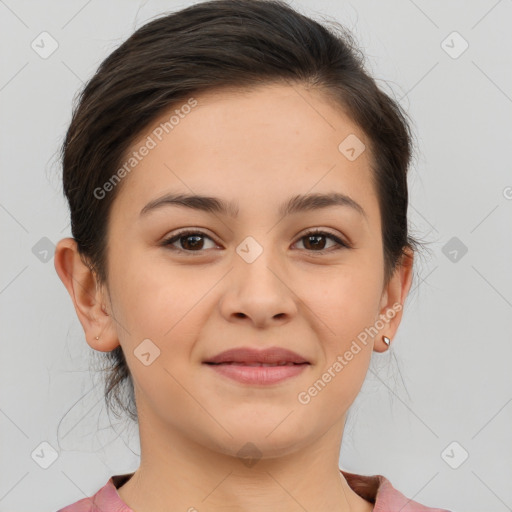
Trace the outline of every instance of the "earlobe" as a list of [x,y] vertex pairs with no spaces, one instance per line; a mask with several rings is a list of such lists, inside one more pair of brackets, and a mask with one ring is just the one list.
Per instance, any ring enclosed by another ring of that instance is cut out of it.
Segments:
[[73,302],[79,320],[84,330],[87,343],[95,350],[107,352],[113,350],[119,343],[111,318],[105,310],[103,292],[98,286],[94,273],[81,259],[76,242],[73,238],[64,238],[58,242],[55,253],[54,262],[56,271],[67,290]]

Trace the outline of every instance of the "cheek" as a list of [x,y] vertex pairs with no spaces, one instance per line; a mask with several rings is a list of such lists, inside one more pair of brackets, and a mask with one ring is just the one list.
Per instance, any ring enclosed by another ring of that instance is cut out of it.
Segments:
[[[210,272],[200,272],[197,267],[179,267],[165,260],[165,255],[158,255],[148,258],[147,254],[139,258],[126,256],[113,277],[117,314],[120,325],[117,330],[120,342],[135,379],[140,382],[141,387],[154,387],[155,392],[162,389],[160,379],[164,382],[169,381],[169,374],[165,372],[165,368],[181,382],[187,381],[187,372],[194,356],[194,347],[201,332],[202,326],[206,324],[213,307],[211,290],[218,278]],[[150,351],[151,360],[154,352],[157,356],[151,366],[146,367],[141,364],[140,354]],[[163,374],[157,377],[156,370]]]
[[376,277],[361,273],[362,277],[352,268],[350,273],[337,273],[338,278],[329,280],[322,290],[310,297],[309,307],[318,318],[316,322],[318,330],[317,334],[322,346],[322,357],[318,362],[318,366],[308,388],[302,389],[304,400],[311,400],[311,410],[319,410],[318,415],[329,416],[330,421],[335,421],[340,411],[347,410],[353,402],[361,388],[368,370],[373,348],[373,339],[367,330],[375,321],[379,296]]
[[362,331],[374,323],[377,316],[381,296],[380,281],[381,277],[380,272],[376,272],[377,265],[365,266],[356,263],[338,268],[320,279],[315,279],[316,285],[310,278],[306,287],[309,292],[304,295],[310,308],[323,322],[326,334],[324,337],[333,349],[341,349]]
[[[126,254],[111,277],[114,309],[118,323],[117,331],[121,345],[136,384],[142,389],[147,400],[164,401],[169,400],[169,394],[179,396],[183,391],[171,375],[181,382],[185,380],[191,349],[197,336],[198,316],[201,310],[198,303],[201,297],[207,293],[212,284],[196,275],[194,280],[189,272],[174,268],[162,261],[150,261],[147,257],[139,258]],[[144,363],[144,356],[147,352],[149,355]]]
[[135,343],[140,337],[162,339],[179,322],[198,299],[202,288],[207,289],[207,285],[191,273],[185,269],[170,264],[165,258],[164,249],[135,250],[127,251],[115,258],[116,263],[111,278],[114,304],[119,312],[117,316]]

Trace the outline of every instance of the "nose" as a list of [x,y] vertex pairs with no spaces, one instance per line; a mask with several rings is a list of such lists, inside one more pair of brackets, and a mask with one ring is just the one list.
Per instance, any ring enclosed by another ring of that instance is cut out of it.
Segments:
[[234,267],[227,277],[223,294],[220,300],[220,309],[223,316],[227,321],[250,323],[257,328],[269,327],[275,324],[283,324],[289,322],[297,313],[297,297],[293,290],[293,284],[289,275],[272,255],[272,251],[265,249],[254,261],[250,262],[237,254],[234,258]]

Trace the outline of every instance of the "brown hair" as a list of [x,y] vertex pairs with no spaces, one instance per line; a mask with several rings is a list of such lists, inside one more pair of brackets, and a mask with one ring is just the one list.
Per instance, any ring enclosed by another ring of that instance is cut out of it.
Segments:
[[[71,122],[61,149],[64,192],[69,203],[72,233],[84,262],[95,272],[99,284],[107,284],[107,229],[111,208],[122,182],[100,200],[93,192],[112,177],[122,162],[127,149],[148,125],[170,108],[194,93],[224,87],[245,89],[271,83],[304,84],[319,89],[337,106],[342,107],[369,138],[373,182],[378,195],[381,218],[386,283],[392,274],[407,247],[415,251],[420,244],[409,235],[407,218],[408,198],[407,173],[412,151],[412,136],[406,116],[397,102],[380,89],[364,68],[364,58],[347,29],[332,21],[330,28],[301,14],[281,0],[210,0],[157,18],[141,27],[105,59],[77,98]],[[105,386],[106,406],[118,405],[135,421],[137,417],[133,394],[133,383],[121,347],[106,354],[109,364]],[[121,399],[122,383],[128,383],[129,403]]]

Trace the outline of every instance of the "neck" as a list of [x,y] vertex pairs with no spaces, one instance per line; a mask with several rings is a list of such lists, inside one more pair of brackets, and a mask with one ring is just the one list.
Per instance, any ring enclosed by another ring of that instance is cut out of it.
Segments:
[[307,510],[337,512],[370,512],[374,507],[351,489],[338,467],[338,461],[343,425],[335,424],[318,440],[313,444],[292,448],[287,453],[269,458],[259,457],[248,449],[249,459],[217,452],[191,440],[191,436],[169,429],[169,425],[159,425],[152,417],[150,431],[145,430],[145,422],[139,424],[141,445],[141,464],[130,480],[118,489],[119,496],[129,507],[138,512],[169,512],[169,510],[197,512],[239,511],[262,512],[278,508],[282,512],[294,512]]

